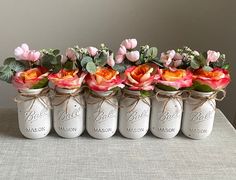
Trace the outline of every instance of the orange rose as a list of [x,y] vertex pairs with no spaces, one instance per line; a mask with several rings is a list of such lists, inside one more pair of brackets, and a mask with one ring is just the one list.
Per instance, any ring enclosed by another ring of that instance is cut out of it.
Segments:
[[42,88],[48,85],[48,81],[47,77],[49,73],[48,73],[46,69],[42,67],[36,67],[38,68],[33,68],[25,71],[19,72],[16,73],[12,80],[12,84],[18,89],[20,90],[31,89]]
[[83,81],[86,75],[87,74],[82,72],[79,76],[78,74],[78,70],[69,70],[63,69],[58,72],[59,73],[51,74],[49,75],[48,79],[56,86],[62,88],[69,89],[73,89],[81,87]]
[[171,87],[177,90],[181,88],[189,87],[192,86],[192,73],[190,71],[182,69],[177,69],[174,71],[167,69],[160,69],[159,68],[158,73],[160,76],[158,80],[157,79],[157,83],[163,85]]
[[205,88],[207,87],[201,87],[201,85],[205,85],[211,88],[209,89],[212,90],[219,90],[225,88],[230,82],[230,76],[227,70],[219,68],[215,68],[211,71],[204,71],[203,69],[199,69],[193,72],[194,76],[193,75],[193,80],[195,84],[195,90],[203,91],[207,91]]
[[95,91],[107,91],[113,89],[111,88],[119,87],[123,88],[124,86],[121,79],[118,71],[116,71],[109,67],[100,67],[96,70],[95,74],[89,74],[86,78],[86,82],[90,89],[94,90]]
[[125,83],[128,87],[128,89],[133,90],[153,90],[154,88],[154,86],[152,84],[156,77],[155,73],[156,69],[156,65],[152,64],[141,64],[143,65],[136,66],[132,66],[127,69],[126,69],[125,73],[126,79],[125,78]]

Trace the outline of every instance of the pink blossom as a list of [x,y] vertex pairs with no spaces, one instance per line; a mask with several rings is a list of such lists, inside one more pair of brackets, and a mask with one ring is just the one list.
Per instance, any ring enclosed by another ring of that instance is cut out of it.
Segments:
[[121,45],[120,46],[120,47],[117,53],[117,55],[125,55],[126,54],[126,50],[125,46]]
[[122,45],[127,49],[134,49],[137,45],[137,40],[135,39],[124,39],[126,40],[122,41],[121,45]]
[[115,65],[115,60],[114,62],[113,54],[109,55],[108,54],[107,64],[112,67]]
[[89,55],[93,57],[97,54],[98,50],[96,47],[89,47],[87,48]]
[[208,50],[207,53],[207,64],[208,66],[210,62],[215,62],[219,59],[220,55],[220,52],[212,51],[213,50]]
[[118,64],[122,63],[125,57],[125,55],[118,55],[120,54],[116,55],[115,60],[116,63]]
[[69,48],[66,50],[66,54],[67,58],[73,61],[75,61],[77,58],[76,54],[73,48]]
[[160,59],[162,63],[163,63],[165,67],[167,67],[172,63],[172,59],[175,57],[176,53],[174,50],[170,50],[165,53],[161,53],[161,55]]
[[135,62],[138,61],[140,56],[139,51],[130,51],[132,52],[127,52],[126,55],[127,59],[131,61],[131,62]]
[[33,50],[29,50],[29,46],[27,44],[23,44],[19,47],[17,47],[14,51],[14,53],[16,57],[17,58],[21,60],[31,61],[35,62],[36,61],[40,58],[40,52],[38,51]]

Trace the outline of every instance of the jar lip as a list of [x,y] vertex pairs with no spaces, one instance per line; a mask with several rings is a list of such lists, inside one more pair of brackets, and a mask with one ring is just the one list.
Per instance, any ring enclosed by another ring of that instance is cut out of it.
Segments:
[[65,94],[69,93],[67,94],[73,93],[79,90],[80,93],[80,89],[76,88],[72,89],[63,88],[57,87],[55,89],[56,92],[61,93],[67,93]]
[[36,95],[42,92],[43,90],[47,88],[46,86],[45,88],[33,89],[25,89],[19,90],[20,93],[25,94],[32,95]]

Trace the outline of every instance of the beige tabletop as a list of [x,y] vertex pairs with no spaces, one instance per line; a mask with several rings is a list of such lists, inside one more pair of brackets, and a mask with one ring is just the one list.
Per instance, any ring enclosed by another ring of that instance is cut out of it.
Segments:
[[170,179],[191,179],[189,180],[200,179],[218,180],[227,179],[236,179],[236,132],[221,111],[217,109],[213,132],[206,140],[191,140],[179,133],[177,137],[167,140],[155,138],[152,134],[148,133],[144,138],[137,140],[131,140],[121,137],[118,133],[110,139],[104,140],[97,140],[88,136],[86,132],[80,137],[72,139],[64,139],[57,136],[55,132],[51,132],[46,138],[35,140],[25,139],[20,133],[18,127],[16,110],[8,109],[0,109],[0,180],[28,180],[45,179],[49,180],[58,179],[67,179],[71,180],[76,179],[105,179],[136,180],[141,179],[145,180]]

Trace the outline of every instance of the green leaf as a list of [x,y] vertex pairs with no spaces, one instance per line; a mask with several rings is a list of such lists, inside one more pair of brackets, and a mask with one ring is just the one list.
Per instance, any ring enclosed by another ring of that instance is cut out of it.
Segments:
[[193,85],[193,89],[197,91],[204,92],[211,92],[214,90],[209,86],[204,84],[198,83],[200,82],[195,81]]
[[14,74],[10,67],[8,65],[4,65],[6,66],[2,68],[1,66],[0,76],[0,80],[7,81],[5,82],[11,83],[11,80]]
[[92,74],[96,72],[96,65],[92,62],[88,62],[86,66],[86,70],[90,73],[92,73]]
[[102,66],[106,65],[107,61],[107,54],[103,53],[101,53],[101,55],[97,58],[95,58],[95,64],[98,66]]
[[123,64],[115,64],[112,68],[120,73],[123,73],[126,69],[127,67]]
[[145,98],[146,97],[150,97],[151,93],[150,91],[141,90],[140,92],[141,96]]
[[71,61],[66,61],[66,62],[63,66],[63,68],[70,70],[74,69],[73,68],[73,62]]
[[221,67],[224,69],[228,70],[230,66],[229,64],[225,64]]
[[13,57],[10,57],[4,60],[4,65],[8,65],[12,62],[16,61],[17,60]]
[[214,69],[209,66],[204,66],[203,69],[204,71],[208,71],[209,72],[213,70]]
[[173,87],[164,85],[159,83],[155,86],[158,86],[156,87],[162,90],[169,91],[177,91],[177,89]]
[[56,57],[60,52],[60,50],[56,49],[54,51],[53,49],[53,53]]
[[87,63],[92,62],[93,62],[93,59],[91,57],[87,56],[86,56],[84,57],[83,57],[80,63],[82,67],[85,67]]
[[63,57],[61,56],[63,55],[58,55],[56,56],[57,64],[61,64],[61,61]]
[[147,50],[147,56],[152,58],[156,58],[158,53],[158,49],[155,47],[151,47],[151,48]]
[[31,89],[39,89],[47,86],[48,84],[48,79],[46,78],[44,78],[41,80],[36,84],[31,87]]
[[200,64],[194,59],[192,59],[190,65],[193,69],[197,69],[200,68]]
[[62,68],[60,64],[59,64],[52,66],[52,69],[53,73],[58,73],[61,69]]

